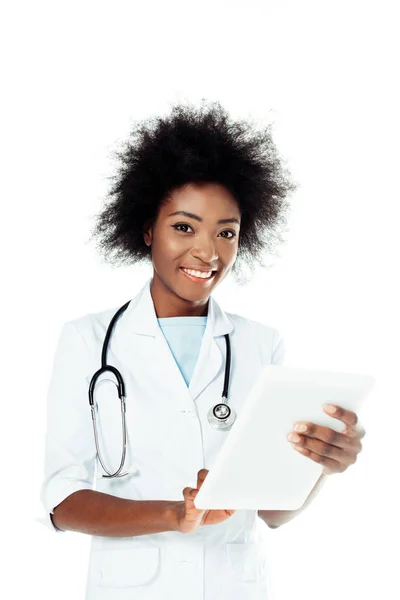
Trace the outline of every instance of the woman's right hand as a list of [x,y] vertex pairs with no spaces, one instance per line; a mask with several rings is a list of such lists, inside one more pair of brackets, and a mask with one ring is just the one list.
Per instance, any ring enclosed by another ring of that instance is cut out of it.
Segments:
[[237,510],[205,510],[197,509],[194,505],[194,501],[209,471],[206,469],[202,469],[198,472],[197,481],[197,489],[187,487],[183,489],[184,502],[179,502],[177,508],[178,526],[177,530],[183,533],[191,533],[203,525],[212,525],[220,523],[226,520],[234,514]]

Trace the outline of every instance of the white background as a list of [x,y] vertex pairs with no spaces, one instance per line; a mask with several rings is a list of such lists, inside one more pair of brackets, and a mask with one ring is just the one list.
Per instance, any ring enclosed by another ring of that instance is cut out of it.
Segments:
[[286,240],[266,271],[261,271],[242,289],[227,279],[214,294],[225,310],[247,316],[279,328],[286,340],[287,364],[373,374],[378,381],[360,416],[367,432],[357,463],[344,474],[331,476],[317,499],[299,518],[277,530],[265,530],[275,599],[395,598],[399,592],[398,573],[399,505],[398,480],[399,364],[398,267],[399,249],[399,116],[396,2],[337,1],[212,2],[40,2],[3,4],[0,33],[2,62],[1,155],[2,362],[3,416],[1,427],[2,487],[2,586],[8,590],[4,597],[83,598],[90,538],[73,533],[55,535],[35,520],[43,515],[39,499],[44,450],[45,399],[56,342],[63,321],[123,303],[133,297],[151,274],[150,267],[112,269],[103,263],[88,240],[94,214],[101,208],[112,169],[109,152],[127,136],[132,120],[167,112],[172,101],[219,100],[235,117],[255,117],[262,124],[275,121],[274,137],[300,187],[292,199],[293,211]]

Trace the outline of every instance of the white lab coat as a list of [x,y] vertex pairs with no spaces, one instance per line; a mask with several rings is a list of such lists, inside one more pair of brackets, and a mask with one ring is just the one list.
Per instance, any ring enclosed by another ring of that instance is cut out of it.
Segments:
[[[208,319],[194,373],[188,388],[158,324],[151,295],[150,278],[116,323],[109,345],[107,362],[120,370],[126,385],[127,455],[125,465],[132,473],[124,478],[105,479],[97,459],[87,389],[92,376],[101,366],[101,351],[107,327],[118,307],[82,317],[64,324],[57,348],[49,390],[44,480],[41,495],[49,526],[55,530],[48,514],[67,496],[80,489],[91,489],[134,500],[183,500],[182,490],[187,486],[196,487],[197,472],[202,468],[210,469],[229,432],[212,428],[207,421],[207,411],[221,399],[225,367],[226,344],[224,334],[229,332],[231,344],[231,371],[228,401],[238,415],[251,387],[265,364],[283,364],[285,343],[277,329],[237,315],[223,312],[213,297],[209,299]],[[183,600],[265,600],[270,597],[268,571],[260,527],[265,527],[255,510],[237,510],[233,516],[221,524],[203,527],[191,534],[168,532],[124,538],[92,536],[86,594],[86,600],[161,600],[167,598]],[[115,470],[119,464],[121,449],[121,427],[120,406],[115,386],[103,381],[95,394],[100,406],[99,437],[101,451],[109,469]]]

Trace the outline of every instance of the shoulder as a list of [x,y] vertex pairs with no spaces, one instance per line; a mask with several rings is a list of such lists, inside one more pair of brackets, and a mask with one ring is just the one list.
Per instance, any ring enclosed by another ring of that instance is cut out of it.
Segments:
[[226,312],[225,314],[232,322],[237,335],[241,335],[255,337],[272,341],[277,331],[277,329],[270,324],[261,322],[238,314]]
[[67,331],[78,339],[78,338],[87,346],[96,341],[103,340],[107,330],[107,328],[112,318],[120,307],[119,305],[101,310],[84,314],[64,322],[63,331]]
[[285,348],[283,336],[280,330],[271,324],[265,323],[236,314],[225,312],[226,316],[231,320],[234,326],[234,335],[242,344],[250,343],[258,347],[263,357],[269,357],[272,364],[282,364],[285,353]]

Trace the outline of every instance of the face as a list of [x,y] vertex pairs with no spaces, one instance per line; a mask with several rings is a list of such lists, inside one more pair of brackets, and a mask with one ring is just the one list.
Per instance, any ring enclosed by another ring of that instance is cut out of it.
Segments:
[[[172,316],[177,312],[182,315],[187,314],[201,314],[210,295],[216,287],[228,274],[232,268],[236,259],[238,247],[240,223],[240,212],[238,202],[227,189],[218,184],[208,183],[204,184],[187,184],[171,193],[166,203],[161,206],[155,224],[144,231],[145,243],[151,247],[152,259],[154,271],[153,276],[152,293],[158,316],[163,312],[167,316]],[[201,271],[206,278],[199,277],[200,273],[187,273],[184,269]]]

